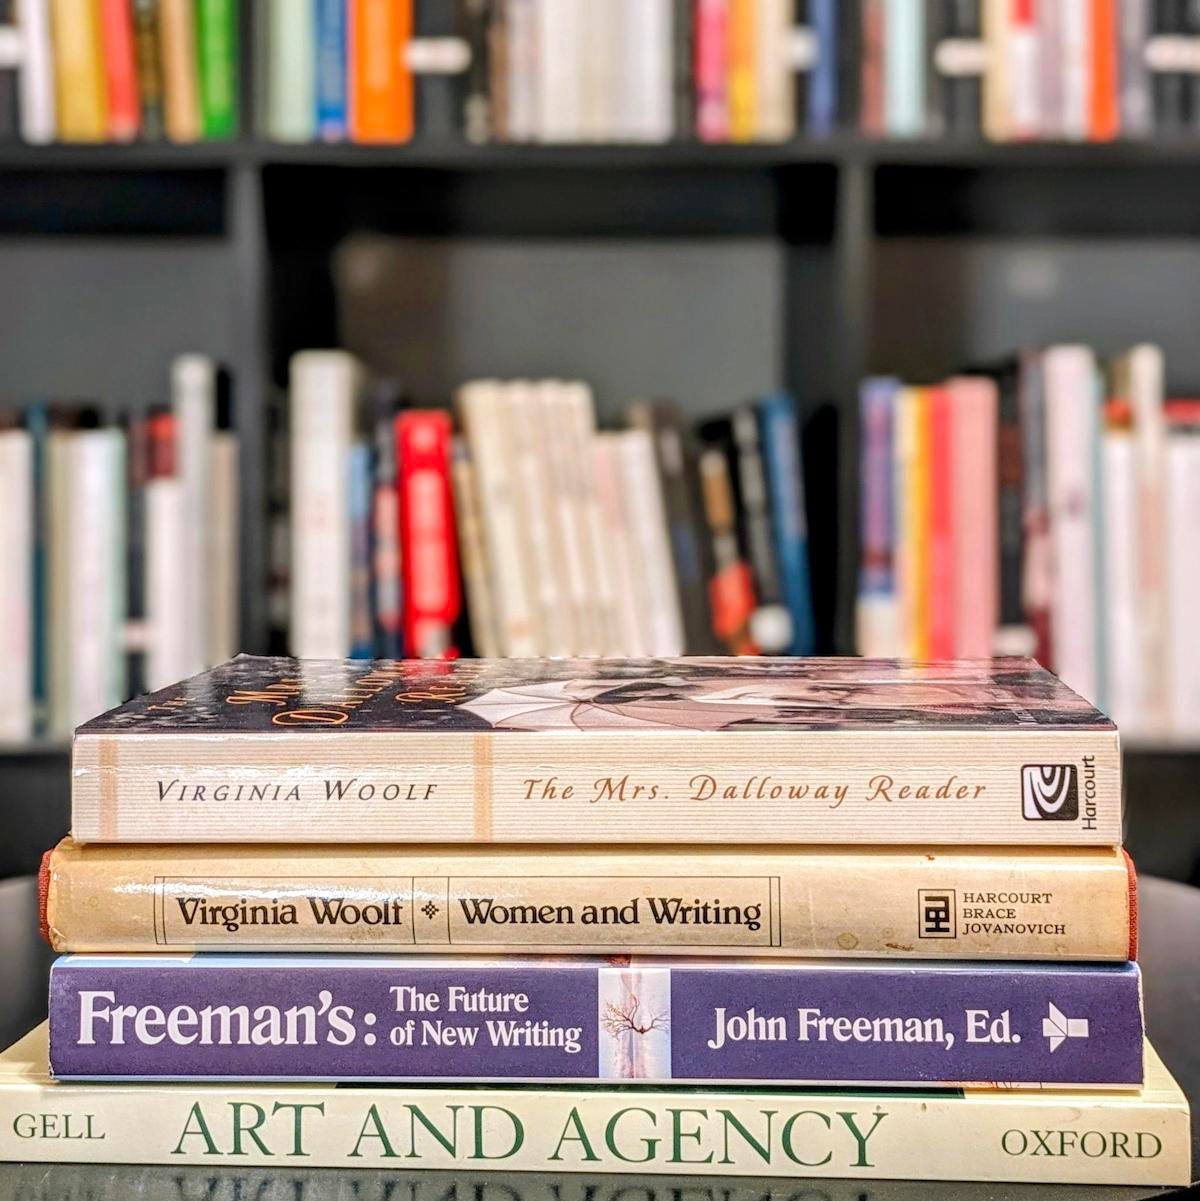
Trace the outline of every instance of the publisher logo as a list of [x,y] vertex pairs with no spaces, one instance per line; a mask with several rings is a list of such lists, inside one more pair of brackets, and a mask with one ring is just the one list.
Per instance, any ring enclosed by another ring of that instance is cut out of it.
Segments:
[[1023,817],[1028,820],[1074,821],[1078,819],[1079,813],[1077,770],[1074,765],[1024,765],[1022,770]]
[[956,938],[955,895],[954,890],[918,890],[919,938]]

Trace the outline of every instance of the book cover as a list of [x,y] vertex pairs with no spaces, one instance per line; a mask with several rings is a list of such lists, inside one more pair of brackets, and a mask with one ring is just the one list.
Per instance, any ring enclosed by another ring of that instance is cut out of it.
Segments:
[[348,125],[347,70],[347,0],[317,0],[316,7],[315,56],[315,93],[317,134],[323,141],[340,141],[346,137]]
[[1138,965],[853,964],[825,962],[545,958],[203,955],[63,956],[50,968],[49,1065],[57,1078],[274,1079],[513,1081],[763,1082],[921,1085],[978,1083],[1134,1087],[1143,1083],[1143,1032]]
[[185,143],[197,141],[203,133],[197,48],[195,0],[159,0],[159,27],[163,69],[165,130],[170,141]]
[[15,0],[15,13],[22,32],[23,46],[23,59],[17,75],[19,127],[22,140],[31,144],[44,144],[54,140],[58,130],[54,48],[51,35],[51,0]]
[[56,114],[58,139],[69,142],[101,142],[108,136],[107,104],[99,7],[95,0],[51,0],[52,34],[56,88]]
[[307,5],[298,5],[289,0],[270,0],[264,24],[266,33],[265,60],[266,89],[265,122],[267,136],[279,142],[304,142],[313,139],[316,121],[316,51],[314,18]]
[[133,140],[137,135],[140,124],[140,104],[138,95],[131,8],[127,0],[101,0],[100,13],[107,100],[108,136],[110,140],[121,142]]
[[856,645],[858,653],[869,658],[886,657],[900,653],[900,623],[895,564],[897,493],[894,481],[894,424],[900,381],[891,377],[872,377],[862,383],[859,394],[860,430],[860,509],[859,513],[860,563],[856,612]]
[[239,47],[237,26],[238,14],[237,0],[196,0],[198,79],[202,137],[210,139],[225,139],[233,137],[237,131],[237,108]]
[[[1191,1179],[1188,1102],[1148,1042],[1145,1047],[1146,1081],[1138,1090],[934,1090],[658,1089],[631,1093],[629,1087],[511,1086],[486,1090],[448,1087],[362,1087],[276,1082],[264,1085],[142,1083],[120,1086],[53,1081],[49,1077],[45,1024],[0,1056],[0,1160],[235,1166],[303,1162],[306,1167],[456,1169],[582,1173],[637,1171],[651,1175],[677,1176],[682,1165],[702,1165],[709,1173],[795,1178],[795,1174],[882,1179],[969,1179],[1182,1185]],[[1050,1138],[1055,1155],[1039,1154],[1035,1130]]]
[[207,674],[128,703],[79,727],[73,750],[73,832],[81,841],[466,841],[635,843],[674,840],[683,828],[697,842],[914,842],[1114,846],[1121,842],[1119,757],[1116,730],[1104,716],[1029,660],[916,664],[835,659],[474,661],[321,662],[241,656]]
[[1050,959],[1121,962],[1136,957],[1136,882],[1128,857],[1116,849],[846,848],[752,847],[577,848],[300,846],[286,848],[287,872],[281,874],[278,846],[81,845],[67,838],[44,858],[42,889],[44,934],[56,951],[89,952],[301,950],[429,952],[719,954],[725,957],[834,957],[904,959]]
[[139,132],[142,140],[154,140],[163,137],[165,116],[163,104],[162,53],[160,42],[158,14],[158,0],[132,0],[132,15],[138,97],[140,108]]

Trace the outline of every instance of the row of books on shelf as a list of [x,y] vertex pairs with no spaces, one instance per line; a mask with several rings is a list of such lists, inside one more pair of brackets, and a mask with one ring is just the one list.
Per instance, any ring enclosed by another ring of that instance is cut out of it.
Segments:
[[363,367],[343,351],[308,351],[293,357],[288,407],[290,453],[290,647],[301,658],[456,656],[466,644],[460,618],[468,616],[470,646],[481,656],[673,655],[711,652],[812,654],[816,639],[809,574],[800,423],[791,398],[777,394],[701,425],[698,439],[673,404],[642,402],[630,406],[628,429],[598,431],[591,389],[579,381],[471,381],[460,388],[454,402],[463,433],[456,436],[450,412],[398,407],[393,392],[365,389]]
[[122,142],[168,139],[179,142],[232,138],[237,133],[239,64],[237,0],[0,0],[0,139],[20,137],[28,143],[71,142]]
[[169,404],[128,411],[118,424],[105,424],[95,406],[41,402],[5,414],[0,430],[0,636],[0,741],[23,742],[37,733],[63,739],[89,715],[230,656],[238,649],[239,462],[237,437],[230,429],[229,393],[214,362],[200,355],[185,355],[172,364]]
[[1105,365],[1084,345],[1063,345],[1025,352],[986,374],[963,375],[931,387],[911,387],[887,376],[867,380],[861,391],[861,564],[857,645],[862,654],[934,658],[1010,652],[1033,654],[1137,737],[1195,737],[1200,731],[1200,656],[1194,635],[1194,597],[1200,582],[1200,404],[1165,398],[1163,354],[1155,345],[1140,345]]
[[[885,137],[985,136],[995,141],[1184,137],[1200,128],[1200,24],[1190,6],[1170,0],[848,0],[453,0],[272,0],[256,14],[259,128],[271,140],[404,143],[416,135],[505,142],[774,142],[849,129]],[[238,128],[238,0],[3,0],[0,11],[0,100],[0,137],[18,132],[28,142],[225,138]]]
[[[700,1173],[1173,1184],[1190,1180],[1188,1103],[1144,1037],[1133,866],[1121,849],[1122,768],[1116,729],[1108,719],[1030,659],[915,662],[763,658],[326,661],[241,657],[83,724],[72,748],[72,835],[45,856],[40,887],[42,928],[55,950],[47,1022],[0,1058],[0,1158],[184,1163],[294,1156],[314,1165],[413,1163],[450,1168],[668,1172],[683,1164]],[[19,1115],[45,1111],[89,1134],[70,1144]]]

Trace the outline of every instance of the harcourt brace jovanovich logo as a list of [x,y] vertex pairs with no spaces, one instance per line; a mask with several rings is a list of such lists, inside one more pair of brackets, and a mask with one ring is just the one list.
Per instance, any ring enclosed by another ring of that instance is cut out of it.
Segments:
[[1031,820],[1073,821],[1078,819],[1079,811],[1077,770],[1075,765],[1026,765],[1022,767],[1022,798],[1024,819]]

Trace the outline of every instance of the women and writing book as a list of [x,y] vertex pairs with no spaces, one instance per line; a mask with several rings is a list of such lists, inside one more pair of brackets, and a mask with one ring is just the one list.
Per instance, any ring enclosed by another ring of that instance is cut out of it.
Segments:
[[918,388],[884,376],[866,381],[861,391],[861,562],[857,644],[861,653],[930,656],[1031,653],[1107,712],[1133,737],[1193,736],[1200,731],[1200,667],[1191,612],[1200,540],[1193,514],[1200,442],[1200,413],[1195,402],[1166,399],[1163,356],[1156,346],[1140,345],[1104,366],[1085,345],[1065,345],[1027,351],[994,369]]
[[0,739],[19,741],[39,732],[66,738],[81,721],[131,695],[195,673],[238,650],[238,441],[232,430],[229,389],[215,363],[203,355],[185,355],[173,362],[170,383],[171,404],[130,408],[118,424],[106,424],[97,409],[37,400],[0,425],[0,475],[8,502],[0,510],[0,534],[7,571],[0,589],[0,625],[4,641],[0,690]]

